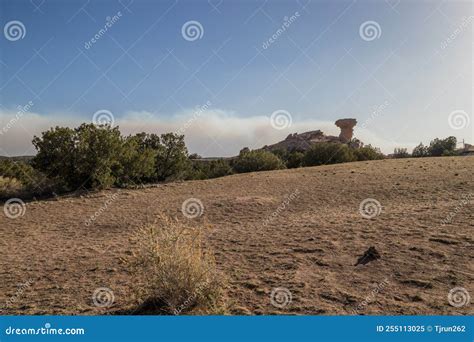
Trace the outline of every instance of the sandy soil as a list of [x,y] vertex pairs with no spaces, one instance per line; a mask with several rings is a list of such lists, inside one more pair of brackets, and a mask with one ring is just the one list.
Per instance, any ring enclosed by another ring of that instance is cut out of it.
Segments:
[[[228,279],[227,295],[236,314],[473,314],[472,303],[457,307],[448,304],[448,294],[451,289],[461,286],[474,297],[473,243],[474,239],[474,157],[457,157],[374,161],[238,175],[211,180],[176,183],[138,190],[113,190],[73,197],[27,203],[24,216],[11,220],[0,212],[0,306],[3,314],[107,314],[132,308],[130,288],[133,281],[120,259],[130,253],[128,238],[135,229],[163,212],[182,218],[182,202],[191,197],[200,199],[204,206],[203,215],[192,222],[208,222],[215,227],[208,240],[215,252],[219,267]],[[115,300],[111,308],[99,308],[93,305],[92,294],[99,286],[113,289]],[[368,219],[359,214],[359,204],[369,197],[381,202],[382,210],[378,216]],[[291,294],[291,301],[281,308],[272,305],[271,294],[274,288],[286,288]],[[354,266],[359,258],[371,245],[379,252],[380,258],[361,265]],[[89,226],[84,223],[96,212],[101,212]],[[468,196],[472,196],[470,203],[462,202]],[[4,304],[8,299],[10,303],[7,309]],[[449,217],[449,223],[442,224]]]

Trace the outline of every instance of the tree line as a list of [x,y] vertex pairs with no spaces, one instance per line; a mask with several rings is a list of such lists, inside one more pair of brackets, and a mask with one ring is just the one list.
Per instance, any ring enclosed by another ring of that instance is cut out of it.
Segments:
[[[141,133],[125,136],[120,133],[119,128],[106,125],[83,124],[76,128],[55,127],[35,137],[32,142],[37,151],[36,157],[29,161],[0,160],[0,198],[6,198],[15,194],[25,196],[40,196],[75,191],[79,189],[100,189],[112,187],[131,187],[148,184],[181,180],[209,179],[239,173],[263,171],[378,159],[385,158],[380,150],[371,146],[353,147],[349,144],[331,143],[319,143],[304,151],[277,150],[273,151],[242,149],[237,157],[208,161],[195,154],[189,155],[184,140],[184,135],[174,133],[156,134]],[[428,148],[421,145],[413,151],[412,156],[451,155],[457,143],[453,136],[443,140],[435,139]],[[405,157],[404,151],[400,150],[396,157]]]
[[423,157],[455,156],[460,154],[456,148],[457,144],[457,140],[455,136],[451,136],[444,139],[434,138],[436,139],[432,140],[428,146],[426,146],[421,143],[414,148],[411,155],[406,148],[395,148],[393,156],[395,158],[405,158],[412,157],[416,158]]

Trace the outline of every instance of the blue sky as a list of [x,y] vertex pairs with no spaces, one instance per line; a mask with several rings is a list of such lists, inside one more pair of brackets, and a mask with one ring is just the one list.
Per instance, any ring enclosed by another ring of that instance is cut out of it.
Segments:
[[[431,138],[453,135],[468,142],[474,143],[474,121],[472,117],[473,9],[470,1],[282,1],[184,1],[106,0],[102,1],[0,0],[0,23],[3,28],[12,21],[20,21],[24,27],[24,37],[17,40],[8,39],[6,31],[0,39],[0,125],[4,128],[0,135],[0,155],[32,154],[31,136],[57,124],[73,126],[81,122],[90,122],[97,111],[107,110],[125,133],[143,130],[161,132],[186,127],[185,135],[190,150],[205,155],[233,155],[244,146],[256,148],[283,138],[289,133],[320,129],[332,134],[339,133],[333,124],[337,118],[352,117],[359,119],[355,135],[365,142],[378,146],[388,153],[395,147],[411,147],[421,141],[427,143]],[[291,125],[280,130],[273,127],[269,119],[272,113],[283,110],[291,115]],[[198,22],[200,33],[197,40],[183,38],[182,27],[189,21]],[[365,36],[360,27],[367,22],[375,23],[376,37]],[[26,106],[31,101],[33,105],[18,116],[18,106]],[[196,115],[196,107],[207,104],[206,108]],[[461,122],[451,123],[453,111]],[[99,32],[115,17],[105,33]],[[91,43],[97,33],[100,38]]]

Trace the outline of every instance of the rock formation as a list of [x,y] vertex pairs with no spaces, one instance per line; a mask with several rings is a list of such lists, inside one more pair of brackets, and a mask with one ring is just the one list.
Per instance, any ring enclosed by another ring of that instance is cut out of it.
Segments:
[[335,125],[339,127],[341,130],[341,134],[340,132],[339,138],[343,143],[347,143],[351,141],[353,134],[353,127],[357,124],[357,120],[355,119],[340,119],[335,122]]
[[300,151],[305,151],[310,148],[312,144],[316,143],[325,142],[339,142],[339,138],[332,136],[326,136],[320,129],[315,131],[311,131],[299,134],[295,133],[288,135],[285,140],[272,145],[266,146],[265,145],[264,149],[271,150],[277,150]]
[[[328,135],[326,135],[320,130],[311,131],[299,134],[297,133],[289,134],[286,139],[275,144],[264,146],[263,149],[271,151],[279,150],[294,151],[307,151],[313,144],[325,142],[338,143],[347,143],[352,140],[353,132],[353,127],[357,124],[357,119],[338,119],[335,123],[341,130],[339,137]],[[355,147],[360,147],[361,143],[359,141],[355,141]]]
[[369,249],[364,252],[364,254],[359,257],[355,266],[362,265],[364,265],[370,262],[381,258],[380,254],[379,253],[376,249],[376,248],[372,246],[373,247],[369,247]]

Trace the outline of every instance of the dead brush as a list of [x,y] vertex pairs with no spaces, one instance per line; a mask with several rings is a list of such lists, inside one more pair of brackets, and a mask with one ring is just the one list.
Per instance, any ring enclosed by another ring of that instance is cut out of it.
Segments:
[[136,294],[141,306],[136,310],[140,313],[161,314],[224,314],[223,286],[224,282],[222,276],[217,270],[215,260],[209,249],[204,245],[203,236],[208,227],[190,227],[176,219],[165,216],[160,216],[156,223],[146,225],[137,231],[132,238],[136,249],[131,258],[131,270],[134,276]]

